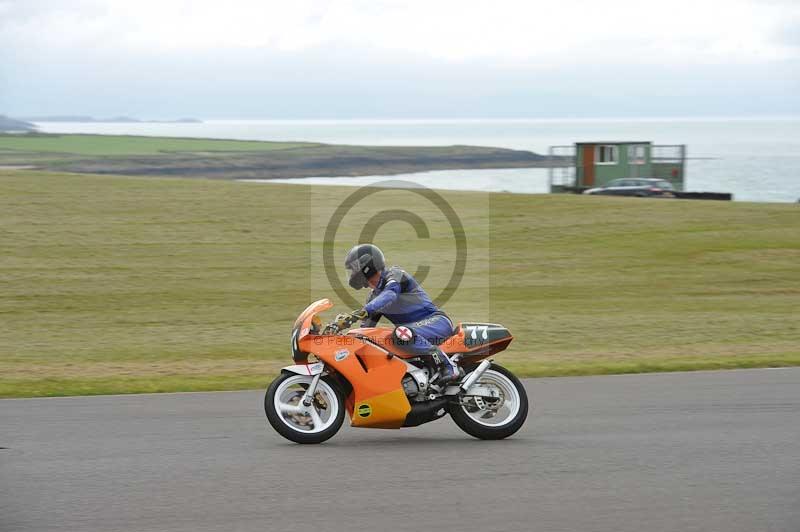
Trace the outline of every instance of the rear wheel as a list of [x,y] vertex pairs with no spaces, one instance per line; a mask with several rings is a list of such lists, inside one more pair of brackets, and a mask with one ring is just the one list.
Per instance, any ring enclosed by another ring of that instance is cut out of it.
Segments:
[[512,435],[520,429],[526,420],[528,409],[528,399],[524,386],[510,371],[496,364],[492,364],[475,384],[495,392],[497,397],[489,398],[474,396],[458,396],[458,402],[450,406],[450,414],[456,424],[468,434],[477,438],[489,440],[502,439]]
[[265,398],[265,412],[270,425],[282,436],[297,443],[306,444],[314,444],[323,442],[335,435],[343,423],[345,412],[343,395],[334,382],[327,377],[320,378],[311,406],[302,405],[302,399],[313,377],[283,372],[268,388]]

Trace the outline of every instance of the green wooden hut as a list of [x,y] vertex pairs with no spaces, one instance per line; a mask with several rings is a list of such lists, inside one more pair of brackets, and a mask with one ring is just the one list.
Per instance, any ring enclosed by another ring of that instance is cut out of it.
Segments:
[[571,146],[550,146],[550,156],[554,159],[564,161],[564,166],[550,169],[550,192],[577,192],[589,188],[603,186],[613,179],[624,178],[658,178],[668,180],[679,190],[683,190],[685,174],[686,145],[654,145],[649,141],[600,141],[596,142],[578,142]]

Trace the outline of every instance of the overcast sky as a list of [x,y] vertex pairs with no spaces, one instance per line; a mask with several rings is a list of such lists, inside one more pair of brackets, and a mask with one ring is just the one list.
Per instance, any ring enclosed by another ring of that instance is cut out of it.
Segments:
[[102,116],[126,114],[144,118],[191,116],[203,118],[381,118],[594,117],[730,115],[800,115],[800,0],[671,0],[667,1],[509,0],[476,1],[464,0],[318,0],[0,0],[0,115],[84,114]]

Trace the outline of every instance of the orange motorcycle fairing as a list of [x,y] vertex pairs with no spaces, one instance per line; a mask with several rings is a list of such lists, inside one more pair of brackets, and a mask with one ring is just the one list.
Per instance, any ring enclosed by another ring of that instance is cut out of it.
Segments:
[[402,379],[407,370],[405,363],[390,355],[388,351],[363,339],[351,336],[337,336],[306,334],[299,343],[299,349],[305,352],[312,352],[330,368],[341,374],[352,386],[352,394],[347,399],[347,405],[351,418],[351,425],[357,427],[386,428],[398,428],[402,427],[411,408],[402,385]]
[[[459,353],[473,361],[477,361],[486,358],[506,349],[514,338],[506,328],[495,324],[487,324],[459,323],[453,335],[446,339],[439,347],[450,356]],[[352,329],[348,332],[348,336],[365,337],[381,347],[392,352],[400,358],[415,358],[419,354],[407,353],[395,348],[393,336],[394,328],[380,327]]]
[[366,328],[352,329],[348,332],[348,336],[365,337],[382,348],[392,352],[396,356],[404,359],[415,358],[421,355],[410,352],[406,352],[396,348],[393,336],[394,328],[380,327],[375,327],[371,328]]
[[464,357],[474,362],[486,358],[506,349],[514,338],[506,328],[495,324],[475,324],[459,323],[454,334],[439,346],[448,355],[459,353]]
[[393,328],[385,327],[371,327],[369,328],[359,328],[348,331],[347,336],[354,337],[365,337],[378,346],[383,349],[399,356],[403,356],[403,354],[395,352],[393,340]]
[[291,340],[292,357],[295,362],[299,364],[309,364],[308,357],[311,351],[301,348],[301,344],[306,344],[305,340],[312,334],[317,334],[322,324],[317,314],[332,307],[333,303],[329,299],[325,298],[314,302],[303,311],[296,320],[293,325]]

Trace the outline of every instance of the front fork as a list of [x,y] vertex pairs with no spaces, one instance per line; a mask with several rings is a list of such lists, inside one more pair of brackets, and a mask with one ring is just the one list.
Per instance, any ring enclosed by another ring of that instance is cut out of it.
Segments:
[[306,390],[301,400],[302,404],[306,407],[311,407],[318,384],[322,374],[321,372],[313,376],[312,380],[310,384]]

